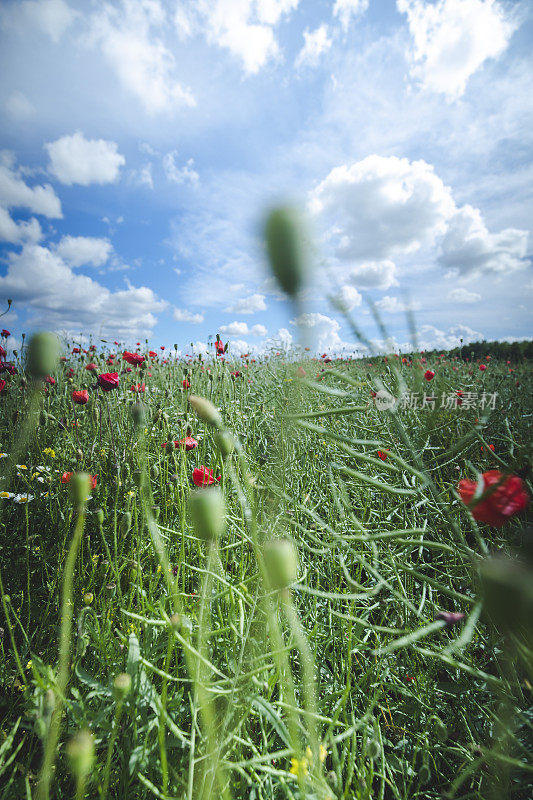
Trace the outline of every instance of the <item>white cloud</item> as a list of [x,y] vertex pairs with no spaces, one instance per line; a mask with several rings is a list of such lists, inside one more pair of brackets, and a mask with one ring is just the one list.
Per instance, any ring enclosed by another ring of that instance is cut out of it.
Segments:
[[231,306],[224,310],[230,313],[251,314],[266,310],[265,295],[255,293],[248,297],[240,299]]
[[285,16],[298,6],[299,0],[190,0],[187,5],[181,4],[175,18],[178,31],[183,38],[200,33],[206,36],[207,41],[227,49],[241,61],[246,74],[256,74],[269,60],[277,55],[279,51],[273,28]]
[[489,233],[478,210],[466,204],[456,212],[449,222],[449,226],[442,242],[442,253],[438,260],[443,266],[456,270],[463,275],[475,275],[481,273],[507,273],[525,268],[527,264],[525,258],[527,251],[528,231],[510,228],[495,234]]
[[[474,330],[467,326],[461,324],[453,326],[445,331],[439,329],[434,326],[425,324],[420,326],[419,331],[419,346],[423,349],[429,350],[436,349],[445,350],[460,346],[461,342],[465,344],[470,342],[483,340],[485,337],[483,333]],[[405,346],[405,350],[410,349],[410,346]]]
[[504,52],[516,26],[507,15],[503,7],[495,0],[439,0],[435,3],[425,3],[420,0],[397,0],[398,11],[406,14],[413,43],[410,55],[413,62],[411,73],[426,89],[445,94],[449,100],[455,100],[464,93],[468,79],[490,58],[496,58]]
[[6,208],[26,208],[35,213],[51,218],[62,218],[61,206],[60,201],[50,184],[38,185],[30,188],[14,168],[13,160],[8,153],[3,152],[0,164],[0,205]]
[[385,296],[375,303],[377,308],[386,313],[405,313],[407,309],[414,310],[420,308],[420,304],[415,302],[408,303],[407,305],[396,297],[387,295]]
[[2,10],[2,22],[13,25],[23,31],[30,25],[47,34],[54,43],[58,43],[65,31],[75,20],[77,13],[63,0],[24,0],[24,2],[14,3]]
[[297,57],[295,64],[297,68],[305,66],[313,67],[319,63],[321,56],[331,48],[332,40],[328,34],[328,26],[323,24],[313,31],[305,30],[303,35],[304,37],[304,44]]
[[337,320],[320,313],[313,312],[300,314],[291,324],[297,325],[301,332],[306,345],[310,346],[313,350],[324,351],[329,353],[338,352],[346,349],[346,343],[342,341],[339,333],[341,326]]
[[221,334],[231,336],[243,336],[250,335],[258,337],[266,336],[267,332],[266,327],[260,324],[257,324],[249,328],[246,322],[241,322],[235,321],[226,325],[222,325],[219,329]]
[[350,25],[351,19],[362,15],[368,8],[369,0],[335,0],[333,11],[334,16],[338,17],[344,31],[346,31]]
[[347,285],[343,285],[335,298],[337,302],[345,308],[348,312],[361,305],[362,301],[362,297],[358,291],[354,287]]
[[334,168],[311,194],[309,205],[311,212],[326,226],[326,240],[333,245],[335,254],[341,261],[379,261],[397,253],[409,253],[417,250],[425,243],[431,244],[437,235],[445,231],[445,222],[455,209],[450,190],[435,173],[433,167],[422,160],[411,162],[405,158],[371,155],[359,162]]
[[464,288],[455,288],[449,292],[448,299],[454,302],[465,304],[475,303],[481,300],[481,295],[475,292],[471,292]]
[[133,172],[133,178],[139,185],[143,186],[143,185],[147,186],[151,189],[153,189],[154,185],[152,173],[152,163],[148,162],[138,170]]
[[122,0],[121,7],[115,7],[107,4],[93,17],[91,40],[99,45],[102,52],[112,66],[123,86],[140,100],[149,113],[156,113],[176,107],[195,106],[195,101],[191,90],[183,87],[175,78],[175,60],[173,54],[155,32],[166,26],[166,13],[159,0]]
[[125,158],[117,150],[117,144],[111,141],[87,139],[78,131],[72,135],[66,135],[54,141],[44,145],[50,157],[49,172],[55,176],[59,181],[67,185],[78,184],[85,186],[95,183],[102,184],[115,182],[118,178],[120,167],[125,164]]
[[23,93],[19,91],[15,91],[7,98],[5,105],[6,110],[9,115],[16,120],[21,121],[25,121],[32,117],[35,113],[35,109],[34,107]]
[[239,356],[250,351],[250,346],[245,340],[239,339],[231,339],[228,354],[229,356],[234,355]]
[[396,272],[396,265],[390,259],[378,262],[369,262],[361,264],[354,268],[350,274],[350,278],[355,285],[363,288],[378,288],[384,290],[399,284],[395,276]]
[[173,314],[174,320],[181,322],[186,322],[194,324],[198,324],[204,322],[204,316],[199,313],[194,313],[184,309],[175,308]]
[[107,262],[113,250],[111,242],[105,238],[65,235],[54,248],[56,253],[66,262],[73,267],[78,267],[84,265],[89,265],[97,267],[101,266]]
[[17,222],[12,219],[8,211],[0,206],[0,241],[14,243],[19,243],[23,241],[29,241],[38,242],[42,237],[42,231],[38,220],[32,217],[29,221],[23,221]]
[[44,247],[33,244],[23,246],[21,253],[9,253],[7,257],[8,267],[6,277],[0,277],[0,293],[13,298],[16,304],[25,305],[29,312],[28,324],[53,330],[78,331],[90,332],[115,338],[149,337],[157,321],[155,313],[164,309],[166,305],[147,287],[134,287],[126,281],[126,289],[112,291],[85,275],[76,274],[57,254]]
[[177,151],[173,151],[166,154],[163,159],[163,166],[167,179],[178,184],[189,183],[193,185],[199,183],[199,175],[194,168],[194,159],[190,157],[183,166],[179,167],[176,163]]

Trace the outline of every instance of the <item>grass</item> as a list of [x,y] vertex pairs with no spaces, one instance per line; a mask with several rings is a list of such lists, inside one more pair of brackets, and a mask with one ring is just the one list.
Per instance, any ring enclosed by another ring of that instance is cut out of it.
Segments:
[[[533,642],[530,628],[507,617],[529,601],[506,576],[487,579],[487,565],[507,565],[527,573],[527,511],[498,529],[477,524],[454,492],[459,480],[494,468],[515,473],[531,465],[531,363],[490,360],[484,373],[476,362],[436,357],[422,365],[420,357],[317,361],[284,353],[233,365],[220,359],[178,361],[164,353],[126,374],[120,355],[108,366],[109,348],[73,355],[71,345],[46,392],[22,381],[24,356],[1,399],[2,489],[16,496],[2,499],[0,566],[2,584],[0,800],[11,798],[236,798],[342,798],[411,800],[415,798],[530,798],[533,790],[532,727]],[[225,531],[218,541],[206,541],[189,516],[192,468],[204,465],[219,475],[226,511]],[[298,570],[289,588],[278,589],[266,557],[272,537],[290,537],[298,551]],[[220,451],[216,429],[193,412],[181,383],[186,375],[193,393],[212,400],[237,446],[228,456]],[[380,411],[370,393],[383,387],[392,393],[437,397],[434,407]],[[98,476],[88,502],[74,503],[61,475],[74,470]],[[118,391],[93,390],[96,374],[116,369],[121,373]],[[458,391],[478,393],[471,406],[441,407],[441,399]],[[189,452],[160,446],[185,436],[189,426],[200,445]],[[72,406],[72,389],[90,387],[87,406]],[[440,611],[463,612],[466,618],[451,626],[438,617]],[[130,691],[120,692],[115,679],[125,673],[132,679]],[[136,424],[131,410],[138,400],[144,404],[144,419]],[[494,592],[500,609],[511,610],[494,624]],[[147,392],[138,395],[129,388],[144,380]],[[436,373],[430,384],[422,376],[428,367]],[[97,364],[97,373],[84,370],[89,360]]]

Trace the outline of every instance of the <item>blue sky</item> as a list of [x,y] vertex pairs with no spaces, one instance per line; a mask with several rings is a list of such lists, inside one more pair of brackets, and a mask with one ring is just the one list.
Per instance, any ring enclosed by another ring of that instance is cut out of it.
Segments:
[[[0,296],[13,298],[13,311],[2,319],[17,346],[21,332],[41,328],[132,343],[148,338],[153,345],[178,343],[181,352],[204,349],[209,335],[219,332],[237,354],[297,340],[299,327],[318,350],[349,353],[357,345],[327,297],[339,294],[367,335],[377,335],[364,298],[371,297],[398,347],[408,343],[405,303],[413,308],[421,346],[442,348],[477,339],[530,337],[533,276],[531,259],[532,179],[532,11],[530,3],[489,0],[96,0],[4,0],[0,8],[0,109]],[[303,314],[298,320],[269,277],[260,235],[266,210],[278,202],[295,204],[306,218],[310,275]]]

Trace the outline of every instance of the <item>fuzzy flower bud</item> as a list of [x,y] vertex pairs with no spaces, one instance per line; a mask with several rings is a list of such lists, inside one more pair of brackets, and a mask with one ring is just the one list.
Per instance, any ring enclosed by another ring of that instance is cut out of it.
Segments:
[[87,730],[80,730],[73,736],[67,744],[66,749],[67,756],[72,774],[77,778],[83,778],[90,774],[92,770],[94,759],[94,735]]
[[278,538],[270,540],[265,546],[264,551],[265,561],[271,585],[275,589],[283,589],[295,582],[298,572],[298,556],[296,548],[293,542],[288,538]]
[[129,673],[121,673],[115,677],[113,685],[113,697],[117,703],[124,701],[131,689],[132,682]]
[[232,453],[235,448],[234,438],[230,432],[222,430],[223,431],[217,431],[214,435],[214,439],[223,459],[225,460]]
[[278,208],[271,211],[266,221],[265,234],[267,249],[270,265],[275,276],[282,289],[291,297],[296,297],[302,285],[304,274],[301,224],[294,210],[287,208]]
[[90,474],[83,472],[73,474],[69,481],[71,497],[75,505],[79,505],[85,503],[90,493],[92,483]]
[[189,395],[189,402],[198,416],[199,418],[216,428],[221,429],[223,424],[221,415],[214,405],[208,399],[194,395]]
[[211,542],[215,542],[223,533],[225,526],[225,503],[221,490],[217,487],[197,490],[191,494],[189,504],[190,512],[197,535],[204,540]]
[[57,338],[54,334],[47,332],[41,332],[33,335],[29,341],[27,353],[26,369],[30,376],[36,380],[41,380],[52,373],[57,368],[59,357],[59,342]]

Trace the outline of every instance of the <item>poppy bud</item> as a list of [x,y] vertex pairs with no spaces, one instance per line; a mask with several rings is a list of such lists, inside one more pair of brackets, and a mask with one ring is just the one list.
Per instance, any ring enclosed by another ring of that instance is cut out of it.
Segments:
[[194,395],[189,395],[189,402],[197,414],[199,418],[216,428],[222,428],[222,418],[219,412],[211,402],[205,398]]
[[170,621],[173,627],[182,632],[190,633],[192,630],[192,623],[189,617],[185,615],[176,613],[170,617]]
[[92,770],[94,759],[94,735],[87,730],[80,730],[71,738],[66,747],[66,752],[71,772],[78,779],[87,777]]
[[27,371],[32,378],[36,380],[41,380],[52,373],[57,367],[59,356],[59,342],[57,338],[54,334],[46,332],[41,332],[33,335],[29,342],[27,353],[26,367]]
[[79,505],[85,503],[90,493],[91,487],[91,477],[88,473],[82,472],[73,474],[69,481],[71,496],[74,504]]
[[39,417],[39,425],[43,426],[47,424],[46,423],[48,419],[48,415],[46,411],[42,410],[41,411]]
[[151,472],[151,476],[155,479],[157,479],[159,475],[159,469],[156,464],[152,465],[150,472]]
[[380,745],[377,739],[370,739],[367,743],[366,749],[366,753],[369,758],[373,760],[377,759],[380,755],[381,749]]
[[215,441],[224,460],[232,453],[235,448],[234,440],[232,434],[228,431],[217,431],[214,436]]
[[130,692],[132,683],[130,675],[127,673],[121,673],[114,678],[113,689],[113,697],[117,703],[122,703]]
[[139,488],[140,488],[144,485],[145,481],[143,473],[140,469],[134,470],[134,471],[132,476],[134,484]]
[[129,532],[131,525],[132,521],[132,517],[131,512],[125,511],[122,516],[119,525],[119,530],[121,535],[124,536]]
[[301,287],[304,273],[302,247],[302,235],[299,221],[293,209],[285,208],[277,208],[270,213],[266,221],[265,234],[268,255],[272,270],[282,289],[291,297],[295,297]]
[[100,527],[101,525],[102,527],[104,520],[104,514],[103,510],[100,508],[95,511],[97,521]]
[[131,413],[134,424],[136,428],[140,426],[144,423],[146,414],[146,408],[144,404],[140,402],[135,402],[131,409]]
[[221,536],[224,531],[225,525],[225,504],[223,495],[219,488],[215,487],[193,492],[190,497],[189,506],[191,516],[196,534],[201,538],[209,542],[214,542]]
[[94,597],[93,593],[91,592],[85,592],[83,596],[83,600],[86,605],[90,605],[93,603]]
[[447,727],[441,719],[436,716],[433,721],[433,725],[435,734],[437,739],[442,743],[446,741],[448,737],[448,732]]
[[267,567],[270,583],[274,589],[284,589],[296,580],[298,572],[298,556],[296,548],[292,540],[285,538],[273,539],[265,545],[264,552],[265,562]]

